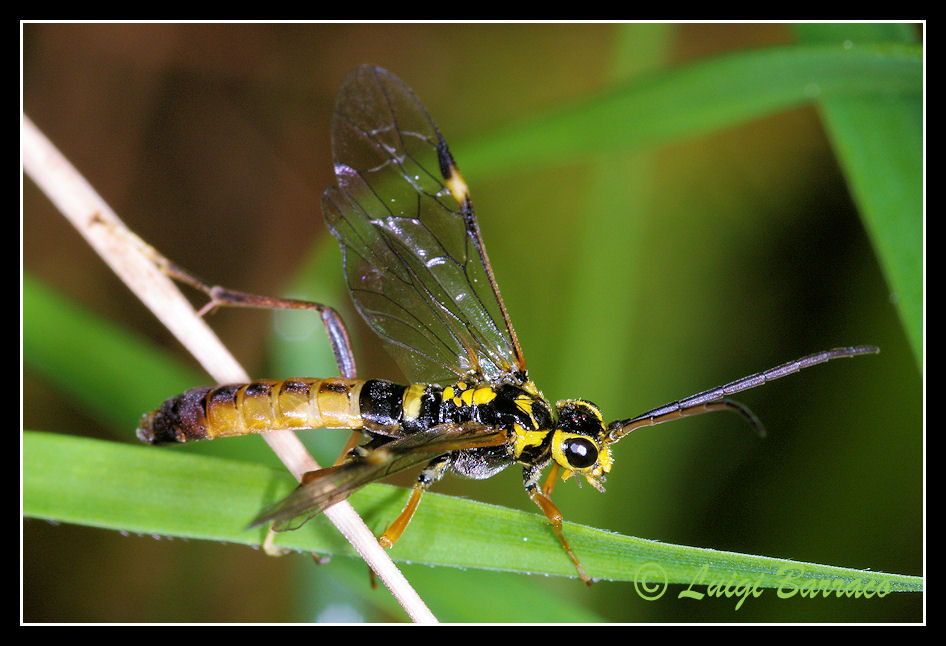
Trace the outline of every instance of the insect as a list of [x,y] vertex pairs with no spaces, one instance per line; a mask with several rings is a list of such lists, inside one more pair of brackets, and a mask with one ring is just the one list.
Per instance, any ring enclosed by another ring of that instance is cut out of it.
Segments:
[[[300,486],[284,499],[262,511],[252,523],[285,528],[344,499],[360,487],[411,467],[422,466],[405,508],[378,540],[391,547],[407,526],[425,491],[449,472],[477,479],[487,478],[512,465],[521,465],[526,494],[542,511],[583,582],[591,583],[562,531],[562,515],[550,498],[556,480],[579,476],[600,492],[613,465],[612,446],[635,429],[710,411],[730,410],[761,429],[756,416],[729,396],[831,359],[878,352],[873,346],[844,347],[820,352],[650,410],[635,417],[606,423],[597,405],[579,398],[549,403],[528,375],[526,363],[490,265],[466,185],[442,135],[420,101],[404,83],[384,69],[362,65],[349,74],[338,93],[332,129],[336,186],[326,189],[321,204],[328,227],[341,244],[348,287],[358,312],[387,345],[411,386],[380,379],[359,379],[343,319],[329,306],[250,295],[209,286],[178,269],[172,274],[211,294],[212,305],[303,308],[320,312],[342,376],[322,379],[302,378],[190,389],[142,417],[138,438],[151,443],[192,441],[284,429],[340,428],[355,431],[337,465],[304,474]],[[549,476],[540,484],[544,470],[551,465]]]

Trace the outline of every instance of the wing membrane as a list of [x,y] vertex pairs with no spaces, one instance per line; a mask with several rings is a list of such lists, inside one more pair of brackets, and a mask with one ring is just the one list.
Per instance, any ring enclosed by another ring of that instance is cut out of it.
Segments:
[[401,81],[381,68],[362,66],[353,71],[340,88],[333,121],[333,148],[338,186],[325,190],[322,205],[327,224],[342,246],[346,279],[356,306],[369,325],[385,340],[406,376],[414,382],[444,383],[475,371],[492,380],[513,370],[526,369],[491,273],[469,200],[459,203],[446,186],[444,161],[453,161],[437,127],[415,95]]
[[[396,473],[428,462],[439,456],[452,451],[501,445],[508,440],[504,431],[472,422],[462,424],[443,424],[384,445],[359,458],[314,472],[287,497],[260,513],[250,526],[274,522],[279,529],[295,528],[326,508],[349,497],[358,488]],[[295,525],[291,521],[308,515]]]

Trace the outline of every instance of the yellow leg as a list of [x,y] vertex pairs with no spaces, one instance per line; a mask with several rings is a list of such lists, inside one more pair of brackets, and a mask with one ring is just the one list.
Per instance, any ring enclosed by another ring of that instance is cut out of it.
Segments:
[[542,492],[546,497],[550,497],[557,481],[557,478],[561,468],[559,464],[555,462],[553,462],[548,475],[542,487]]
[[379,539],[379,543],[386,548],[392,547],[406,528],[414,514],[425,490],[430,486],[440,480],[450,465],[450,458],[445,455],[432,460],[419,474],[418,479],[412,490],[409,500],[399,515]]
[[534,486],[528,490],[530,499],[538,505],[550,522],[553,531],[573,563],[579,576],[586,585],[590,586],[593,582],[584,571],[578,559],[572,550],[563,532],[562,525],[563,517],[561,513],[549,497],[542,493],[537,487]]
[[383,547],[388,548],[392,547],[399,538],[408,525],[418,506],[426,487],[427,486],[419,482],[413,487],[411,495],[407,503],[397,518],[379,538],[379,542]]

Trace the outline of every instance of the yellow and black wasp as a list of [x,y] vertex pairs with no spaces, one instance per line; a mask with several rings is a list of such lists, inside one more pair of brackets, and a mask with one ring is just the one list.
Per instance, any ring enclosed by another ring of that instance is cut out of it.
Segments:
[[[142,417],[138,438],[151,443],[192,441],[284,429],[340,428],[356,431],[337,465],[306,474],[296,491],[258,515],[253,524],[274,523],[277,528],[318,513],[367,484],[406,469],[423,465],[406,507],[378,540],[391,547],[406,527],[425,490],[450,472],[476,479],[487,478],[512,465],[521,465],[526,494],[540,507],[583,581],[591,582],[562,532],[562,515],[549,497],[557,477],[581,476],[598,491],[613,466],[612,445],[637,428],[710,411],[732,410],[760,429],[754,414],[728,396],[831,359],[878,352],[869,346],[839,348],[817,353],[609,424],[595,404],[578,398],[549,403],[528,376],[526,363],[493,274],[466,185],[441,133],[419,100],[405,84],[384,69],[363,65],[349,74],[339,91],[331,130],[337,186],[326,189],[321,204],[328,227],[340,243],[344,258],[344,272],[354,304],[367,323],[383,340],[412,384],[407,386],[380,379],[358,379],[348,333],[338,313],[324,305],[256,296],[212,287],[171,266],[170,273],[210,294],[213,305],[304,308],[320,312],[342,377],[320,379],[302,378],[190,389]],[[541,473],[551,464],[550,476],[540,485]]]

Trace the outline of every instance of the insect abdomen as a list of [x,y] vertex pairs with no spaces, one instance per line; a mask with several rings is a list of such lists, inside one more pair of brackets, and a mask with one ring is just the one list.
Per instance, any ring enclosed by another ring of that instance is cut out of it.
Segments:
[[241,435],[276,430],[315,428],[334,428],[361,429],[363,425],[359,395],[365,381],[336,378],[325,379],[295,378],[281,381],[267,380],[244,384],[194,388],[168,400],[158,409],[143,416],[137,431],[138,438],[148,443],[183,442]]

